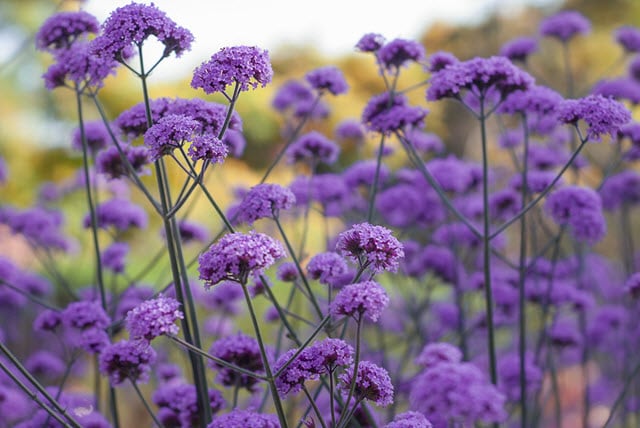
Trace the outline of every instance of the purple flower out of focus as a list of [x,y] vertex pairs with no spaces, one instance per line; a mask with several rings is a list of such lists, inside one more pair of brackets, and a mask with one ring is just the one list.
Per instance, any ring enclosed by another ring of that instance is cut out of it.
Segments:
[[12,211],[8,212],[7,223],[13,234],[21,234],[28,240],[44,248],[57,249],[68,251],[71,247],[71,242],[62,234],[63,218],[61,211],[47,209],[37,206],[21,211]]
[[407,66],[409,62],[422,62],[425,58],[425,49],[420,43],[412,40],[399,39],[396,39],[384,44],[378,51],[377,55],[379,60],[384,67],[389,70],[397,70],[403,66]]
[[146,383],[149,379],[152,364],[156,361],[156,352],[149,346],[141,346],[139,342],[122,340],[106,347],[99,355],[99,368],[101,373],[108,376],[112,386],[117,386],[128,380],[138,383]]
[[565,43],[574,36],[580,34],[588,34],[591,30],[591,24],[589,20],[579,12],[570,10],[565,10],[546,18],[540,23],[539,29],[540,35],[556,38]]
[[294,194],[288,189],[277,184],[263,183],[253,187],[245,194],[243,199],[237,208],[238,215],[237,220],[241,222],[245,222],[252,225],[257,219],[277,217],[281,210],[288,210],[295,204],[296,200]]
[[[109,134],[103,122],[101,121],[90,121],[84,123],[84,133],[88,150],[94,153],[108,146],[111,142]],[[81,151],[83,150],[83,144],[80,127],[74,129],[72,134],[71,147],[76,150]]]
[[399,414],[393,419],[394,420],[383,427],[385,428],[433,428],[432,424],[429,422],[423,414],[415,411],[408,411]]
[[336,244],[336,248],[342,255],[347,256],[364,266],[371,266],[372,270],[377,273],[384,271],[389,271],[396,272],[399,265],[399,261],[404,255],[402,245],[392,234],[390,230],[382,226],[373,225],[368,223],[360,223],[354,225],[347,231],[340,233]]
[[164,334],[175,335],[178,333],[178,326],[174,324],[176,320],[185,318],[182,312],[179,308],[181,304],[176,300],[170,297],[160,295],[156,298],[151,300],[146,300],[128,312],[125,321],[127,329],[132,339],[142,339],[150,341],[159,336]]
[[595,95],[600,95],[618,100],[628,100],[635,105],[640,104],[640,83],[635,78],[623,76],[624,77],[602,80],[593,86],[591,93]]
[[[153,394],[152,400],[159,408],[158,415],[158,419],[166,426],[185,428],[199,426],[199,416],[196,386],[178,381],[165,383],[158,387]],[[224,399],[219,391],[211,388],[208,392],[208,403],[213,414],[219,412],[226,404]]]
[[132,46],[141,46],[149,36],[155,36],[164,46],[163,57],[168,57],[172,52],[179,56],[185,51],[190,50],[194,37],[187,29],[179,26],[154,5],[147,5],[133,2],[127,5],[115,9],[109,16],[102,26],[102,34],[93,40],[93,51],[103,56],[122,62],[130,53]]
[[511,40],[503,45],[500,50],[500,55],[506,57],[512,61],[520,61],[525,62],[529,56],[538,50],[538,42],[536,38],[523,36],[524,37],[518,37]]
[[613,210],[623,206],[637,205],[640,201],[640,174],[633,170],[626,170],[619,173],[609,176],[604,182],[599,192],[602,199],[603,207],[607,210]]
[[318,91],[325,91],[325,90],[333,95],[338,95],[346,93],[348,91],[349,87],[341,70],[334,66],[325,66],[308,72],[305,76],[306,79],[312,87]]
[[640,52],[640,29],[636,27],[626,25],[618,28],[614,33],[615,39],[623,48],[627,53],[636,53]]
[[[252,372],[259,374],[264,373],[264,367],[260,352],[259,345],[256,339],[241,333],[219,339],[212,344],[209,350],[210,354],[215,357],[228,362]],[[224,366],[214,361],[209,363],[209,366],[218,371],[217,381],[226,386],[233,387],[241,387],[246,388],[251,391],[258,381],[256,378]]]
[[335,316],[348,316],[360,321],[364,316],[375,323],[388,305],[390,300],[386,292],[382,286],[374,281],[366,281],[347,285],[340,290],[331,304],[330,313]]
[[309,261],[306,267],[308,274],[311,279],[317,280],[321,283],[327,285],[331,285],[333,281],[349,271],[346,261],[338,254],[334,252],[324,252],[314,255]]
[[276,415],[258,413],[252,410],[245,410],[235,409],[230,412],[215,418],[213,420],[206,428],[280,428],[280,424]]
[[79,37],[89,33],[96,34],[99,30],[99,22],[94,16],[84,11],[63,11],[51,16],[42,24],[35,37],[37,49],[54,53],[62,49],[68,49]]
[[102,261],[104,267],[116,273],[120,273],[124,272],[125,262],[126,256],[129,251],[129,245],[124,242],[114,242],[103,251],[101,255]]
[[429,369],[441,363],[458,363],[462,361],[462,352],[457,347],[445,342],[436,342],[425,345],[418,357],[415,359],[415,363],[421,366],[425,369]]
[[[508,399],[512,402],[517,402],[520,397],[520,357],[518,353],[513,352],[500,357],[498,369],[501,390],[504,391]],[[527,395],[532,394],[541,387],[543,376],[542,370],[535,364],[533,355],[529,352],[525,357],[526,389]]]
[[571,228],[573,236],[578,240],[590,243],[594,243],[604,238],[606,231],[606,222],[602,213],[602,203],[600,195],[590,188],[577,186],[567,186],[555,191],[548,196],[545,204],[545,208],[555,222],[561,225],[568,224]]
[[547,116],[552,116],[558,106],[563,100],[562,96],[555,91],[545,86],[533,85],[526,90],[514,92],[507,96],[499,108],[499,112],[503,113],[514,114],[518,113],[523,115],[530,114],[535,114]]
[[69,82],[73,84],[72,89],[83,91],[86,87],[101,88],[106,77],[115,73],[116,63],[111,59],[94,54],[92,50],[89,42],[80,42],[72,44],[68,49],[59,51],[55,55],[56,62],[53,63],[42,76],[45,82],[45,86],[48,90],[52,90],[58,87],[68,86]]
[[280,243],[267,235],[252,231],[247,234],[238,232],[225,235],[198,257],[200,278],[205,281],[205,289],[210,287],[225,279],[243,283],[246,283],[249,274],[259,275],[267,268],[274,264],[276,260],[285,256],[284,249]]
[[333,141],[329,139],[321,133],[317,131],[311,131],[299,137],[291,144],[287,150],[287,154],[289,163],[293,163],[301,161],[311,162],[313,164],[320,163],[324,163],[329,165],[333,164],[337,161],[340,151],[340,147]]
[[[111,179],[117,179],[123,177],[128,177],[130,173],[128,168],[116,146],[114,145],[98,152],[96,160],[96,170],[100,173],[104,174]],[[123,145],[121,147],[123,153],[134,172],[142,176],[146,171],[145,166],[150,162],[149,153],[146,147]]]
[[369,130],[387,134],[409,127],[422,128],[424,119],[428,113],[427,109],[417,106],[409,106],[407,97],[401,94],[391,94],[386,92],[371,98],[365,107],[362,114],[362,122],[366,125]]
[[271,82],[273,74],[268,52],[255,47],[244,46],[224,47],[212,56],[209,61],[203,63],[194,70],[191,86],[195,89],[202,88],[206,94],[225,91],[226,87],[233,84],[239,84],[239,91],[248,91],[250,86],[255,90],[259,85],[264,87]]
[[[128,200],[115,198],[104,202],[97,206],[96,210],[97,222],[97,227],[106,229],[112,226],[116,229],[122,231],[131,227],[135,227],[143,229],[147,226],[148,220],[146,210]],[[91,217],[87,214],[83,221],[83,225],[87,228],[91,226]]]
[[525,90],[534,84],[534,79],[529,74],[515,66],[508,58],[497,56],[487,58],[476,57],[470,60],[454,63],[434,73],[431,78],[431,84],[427,90],[427,100],[434,101],[446,98],[461,98],[463,90],[469,90],[477,96],[483,96],[490,90],[496,91],[502,99],[514,91]]
[[[394,389],[387,371],[383,368],[369,361],[364,360],[359,362],[357,370],[355,390],[354,397],[358,400],[366,399],[375,403],[376,405],[384,407],[390,405],[393,401]],[[340,383],[340,387],[345,390],[349,390],[353,377],[354,371],[351,367],[346,369],[344,373],[339,376]]]
[[452,53],[444,51],[440,51],[430,55],[428,62],[429,62],[428,71],[432,73],[438,72],[451,65],[455,64],[459,62],[458,58],[453,55]]
[[558,107],[558,118],[560,122],[577,126],[579,121],[584,121],[588,126],[586,132],[585,138],[598,141],[603,134],[608,134],[613,138],[615,138],[620,127],[631,121],[631,115],[628,109],[621,103],[615,100],[599,95],[589,95],[583,98],[564,100]]
[[362,52],[374,52],[379,50],[383,46],[385,42],[385,38],[381,35],[377,33],[368,33],[363,35],[356,45],[356,49]]

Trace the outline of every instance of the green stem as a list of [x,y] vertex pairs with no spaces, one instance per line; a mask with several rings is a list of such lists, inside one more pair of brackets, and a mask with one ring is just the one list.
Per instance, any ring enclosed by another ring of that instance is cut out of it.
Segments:
[[155,414],[150,407],[148,402],[147,401],[144,397],[137,384],[134,380],[131,379],[131,383],[136,393],[140,399],[147,412],[158,427],[163,428],[164,426],[157,418]]
[[[346,407],[354,396],[357,382],[358,368],[360,362],[361,344],[361,336],[362,314],[356,320],[356,327],[355,350],[353,372],[351,383],[343,410],[347,410]],[[338,421],[336,426],[339,427],[343,425],[346,427],[352,412],[347,411],[343,411]],[[357,399],[354,408],[360,403]]]
[[385,138],[385,134],[382,134],[379,145],[376,162],[376,168],[373,183],[372,182],[369,198],[369,202],[367,220],[368,223],[372,223],[375,202],[378,186],[380,172],[384,147]]
[[[527,421],[527,406],[526,381],[527,383],[525,357],[526,359],[526,317],[525,294],[527,239],[527,229],[526,216],[522,215],[520,219],[520,242],[518,295],[519,317],[519,372],[520,392],[521,426],[525,428]],[[528,183],[527,179],[528,171],[529,133],[526,115],[523,115],[522,119],[524,134],[523,162],[521,176],[522,185],[521,192],[521,209],[524,209],[528,195]]]
[[308,400],[314,411],[322,428],[327,428],[326,424],[323,419],[323,417],[315,401],[305,386],[303,384],[302,389],[308,399]]

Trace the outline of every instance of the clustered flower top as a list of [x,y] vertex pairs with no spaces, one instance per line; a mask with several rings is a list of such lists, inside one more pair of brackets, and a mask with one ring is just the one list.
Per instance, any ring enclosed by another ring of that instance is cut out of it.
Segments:
[[[260,374],[264,372],[264,366],[261,357],[260,349],[257,340],[242,333],[222,338],[215,341],[210,347],[209,352],[212,356],[238,366],[255,373]],[[212,368],[218,371],[217,381],[226,386],[231,386],[244,387],[251,391],[257,383],[258,379],[243,373],[238,372],[217,362],[213,361],[209,363]]]
[[[384,407],[389,405],[393,402],[394,390],[389,374],[385,369],[369,361],[364,360],[359,362],[355,382],[355,391],[354,395],[357,400],[361,400],[366,399],[375,403],[376,405]],[[353,368],[347,368],[339,377],[341,389],[348,391],[351,385],[354,372]]]
[[151,160],[156,161],[164,155],[170,154],[177,148],[181,147],[185,141],[190,141],[200,123],[189,117],[184,115],[169,114],[164,116],[151,126],[144,134],[144,144],[148,147]]
[[127,329],[132,339],[140,339],[150,341],[159,336],[164,334],[175,335],[178,333],[178,326],[174,324],[176,320],[185,318],[180,308],[180,303],[172,297],[166,297],[161,294],[157,298],[145,301],[140,304],[127,313],[125,321]]
[[385,38],[381,35],[377,33],[368,33],[363,35],[356,45],[356,49],[362,52],[374,52],[379,50],[383,46],[385,42]]
[[49,91],[59,87],[70,86],[74,89],[82,91],[88,87],[96,88],[102,88],[104,79],[110,75],[115,73],[117,63],[109,58],[96,55],[93,52],[89,42],[76,42],[67,49],[59,51],[55,54],[56,60],[47,70],[42,76],[45,82],[45,86]]
[[338,95],[346,93],[348,91],[349,87],[342,72],[338,67],[332,66],[326,66],[308,72],[305,76],[306,79],[312,87],[318,91],[326,91],[334,95]]
[[640,52],[640,29],[636,27],[632,26],[625,25],[618,28],[615,32],[615,39],[623,48],[627,53],[636,53]]
[[512,39],[503,45],[500,50],[500,55],[506,57],[512,61],[520,61],[525,62],[529,56],[538,50],[538,40],[533,37],[523,36]]
[[369,130],[387,134],[400,130],[413,127],[420,128],[424,127],[424,119],[428,113],[428,110],[419,106],[409,106],[407,97],[401,94],[391,94],[386,92],[375,96],[370,99],[364,109],[362,115],[362,121]]
[[[108,146],[111,142],[110,136],[103,121],[88,121],[83,124],[84,133],[84,137],[86,141],[87,149],[91,152],[96,152]],[[79,126],[72,131],[71,147],[76,150],[81,151],[83,150],[82,130]]]
[[[160,385],[153,394],[152,400],[158,407],[158,420],[166,426],[171,426],[190,427],[199,425],[199,421],[197,391],[195,386],[176,379],[171,379],[171,381]],[[227,405],[220,391],[213,389],[209,389],[208,394],[208,402],[214,415]]]
[[379,60],[386,69],[391,70],[397,70],[402,67],[407,65],[412,62],[420,62],[424,60],[426,56],[424,47],[419,43],[413,40],[395,39],[387,43],[386,43],[378,50],[377,55]]
[[147,5],[133,2],[113,11],[102,26],[102,34],[93,41],[93,51],[98,54],[118,61],[122,61],[131,54],[130,50],[133,46],[140,47],[149,36],[155,36],[164,46],[163,56],[167,58],[172,52],[179,56],[184,52],[190,50],[194,37],[187,29],[179,26],[154,5]]
[[[100,204],[96,207],[97,227],[106,229],[112,226],[116,229],[122,231],[134,227],[144,229],[148,223],[148,217],[146,211],[141,207],[126,199],[118,198],[114,198]],[[83,220],[83,225],[87,228],[91,226],[91,218],[88,213]]]
[[246,283],[249,274],[259,275],[267,268],[274,264],[276,260],[285,256],[285,251],[282,244],[265,234],[252,231],[246,234],[239,232],[228,234],[224,236],[207,250],[199,256],[199,267],[200,279],[204,280],[206,289],[226,279],[238,282]]
[[593,244],[603,239],[606,234],[606,221],[602,212],[602,203],[600,195],[591,188],[572,185],[574,186],[567,186],[555,191],[548,196],[544,207],[558,225],[569,225],[573,236],[576,240]]
[[370,266],[374,272],[390,271],[395,272],[399,265],[399,261],[404,255],[402,245],[392,234],[390,230],[382,226],[373,225],[368,223],[360,223],[354,225],[348,230],[340,234],[337,241],[336,246],[337,251],[343,255],[348,257],[364,266]]
[[42,24],[35,37],[37,49],[54,53],[62,49],[68,49],[81,36],[91,33],[96,34],[99,30],[99,22],[94,16],[84,11],[64,11],[51,16]]
[[258,413],[252,410],[245,410],[235,409],[230,412],[215,418],[213,420],[206,428],[238,428],[242,427],[247,428],[280,428],[280,424],[276,415]]
[[496,91],[502,99],[514,91],[527,89],[534,84],[534,78],[526,72],[518,68],[507,57],[495,56],[494,57],[484,58],[477,57],[466,61],[452,63],[436,72],[432,75],[429,88],[427,90],[427,100],[434,101],[446,98],[461,98],[463,90],[468,90],[478,96],[484,96],[491,90]]
[[587,125],[585,138],[598,141],[603,134],[609,134],[612,138],[616,138],[619,128],[631,120],[631,115],[629,111],[623,104],[616,100],[599,95],[589,95],[583,98],[565,100],[557,107],[558,117],[559,121],[563,123],[577,125],[579,121],[584,121]]
[[311,131],[297,138],[287,149],[288,162],[293,163],[303,161],[314,163],[324,163],[330,165],[335,163],[338,159],[340,148],[336,143],[317,131]]
[[562,11],[543,20],[540,24],[539,29],[541,35],[556,38],[562,42],[566,42],[576,35],[581,34],[588,34],[591,30],[591,25],[589,20],[579,12],[570,10]]
[[99,355],[99,368],[101,373],[108,376],[112,386],[117,386],[128,380],[138,383],[146,383],[149,379],[152,364],[155,363],[157,354],[150,346],[142,346],[135,341],[122,340],[106,347]]
[[294,195],[289,189],[276,184],[266,183],[262,183],[251,188],[245,195],[237,209],[238,215],[237,220],[241,222],[245,222],[251,225],[258,219],[265,218],[277,217],[281,210],[288,210],[295,204],[296,200]]
[[365,317],[374,322],[378,320],[383,311],[388,305],[390,300],[386,292],[382,286],[374,281],[366,281],[358,283],[350,284],[340,290],[331,304],[330,311],[333,316],[347,316],[355,318],[358,321]]
[[259,85],[264,87],[271,82],[273,74],[268,52],[255,47],[244,46],[224,47],[212,56],[209,61],[205,62],[194,70],[191,86],[195,89],[202,88],[208,94],[219,92],[224,92],[228,85],[239,84],[239,91],[246,91],[251,87],[255,90]]
[[414,411],[408,411],[398,414],[390,423],[384,426],[384,428],[433,428],[433,426],[422,413]]
[[534,85],[527,89],[522,91],[516,91],[508,95],[499,108],[499,112],[511,114],[535,114],[549,116],[553,116],[558,105],[563,101],[563,97],[555,91],[545,86]]
[[331,285],[333,281],[348,272],[348,267],[344,258],[335,252],[325,252],[314,255],[309,261],[306,267],[308,274],[311,279],[317,280],[321,283],[327,285]]

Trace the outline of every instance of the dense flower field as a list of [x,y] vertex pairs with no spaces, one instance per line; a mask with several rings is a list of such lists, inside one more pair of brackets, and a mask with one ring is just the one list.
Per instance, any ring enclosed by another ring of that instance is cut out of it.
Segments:
[[[152,71],[166,59],[189,50],[194,36],[153,5],[131,3],[115,10],[103,24],[86,12],[59,12],[45,21],[36,37],[36,48],[51,55],[52,63],[42,76],[47,90],[67,91],[75,96],[78,124],[69,144],[83,158],[75,181],[43,185],[36,205],[21,209],[5,199],[0,206],[0,223],[27,243],[37,262],[27,268],[4,256],[0,264],[0,427],[111,427],[142,426],[223,428],[324,427],[442,428],[484,426],[552,427],[635,426],[640,422],[639,336],[640,260],[635,252],[633,215],[640,198],[640,175],[634,167],[640,156],[640,125],[631,118],[640,96],[640,28],[621,26],[611,38],[629,64],[625,77],[604,77],[584,93],[576,93],[570,58],[573,39],[589,37],[591,23],[577,11],[562,11],[541,21],[538,35],[514,38],[493,56],[463,60],[446,51],[432,52],[416,41],[365,33],[355,46],[360,55],[369,56],[387,90],[371,95],[358,118],[344,118],[329,136],[317,129],[332,112],[327,99],[348,97],[350,86],[340,69],[328,64],[279,87],[271,103],[284,122],[279,151],[258,183],[236,189],[233,204],[220,204],[218,185],[207,176],[250,149],[243,135],[243,119],[234,108],[244,94],[272,84],[273,72],[268,52],[258,47],[236,46],[220,49],[193,71],[191,86],[203,92],[202,98],[151,98],[148,86]],[[434,103],[459,103],[474,123],[479,158],[455,156],[424,123]],[[545,37],[561,45],[565,57],[564,94],[540,83],[527,64],[532,55],[545,55],[538,42]],[[141,87],[130,108],[111,118],[101,102],[100,91],[118,67],[138,78]],[[91,236],[85,249],[66,234],[65,213],[56,204],[72,192],[84,195],[86,216],[74,227]],[[91,252],[94,282],[77,289],[56,268],[57,259]],[[134,256],[131,230],[162,236],[161,245]],[[216,218],[217,231],[190,219],[196,200]],[[160,59],[145,55],[145,44],[154,38],[165,47]],[[400,75],[410,67],[419,67],[424,78],[406,86]],[[338,161],[346,144],[361,156],[343,169]],[[290,183],[276,182],[273,171],[286,168],[296,172]],[[607,160],[587,156],[594,145],[609,145]],[[11,165],[1,164],[0,180],[11,180]],[[154,281],[151,272],[166,271],[164,281]],[[605,239],[612,243],[606,252],[597,250]],[[226,102],[208,101],[211,94]],[[423,103],[411,102],[417,92]],[[131,266],[133,258],[146,266]]]

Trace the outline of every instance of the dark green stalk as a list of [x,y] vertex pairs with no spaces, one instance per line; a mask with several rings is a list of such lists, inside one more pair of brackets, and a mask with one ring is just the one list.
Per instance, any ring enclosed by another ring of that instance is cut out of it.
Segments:
[[140,399],[147,412],[158,427],[163,428],[164,426],[157,418],[155,414],[144,397],[137,384],[134,380],[131,380],[131,383],[136,393]]
[[315,401],[305,386],[303,385],[302,389],[308,399],[308,400],[314,411],[322,428],[327,428],[326,423],[325,423],[322,415]]
[[[346,407],[354,396],[357,380],[358,371],[358,367],[360,362],[361,342],[361,335],[362,315],[359,315],[356,321],[356,327],[355,350],[353,372],[351,383],[347,397],[345,401],[345,406],[336,426],[339,427],[344,424],[346,426],[349,420],[350,414],[348,419],[347,416],[350,412],[346,411]],[[358,406],[358,400],[355,400],[356,404],[354,408]]]
[[384,147],[385,136],[386,135],[382,134],[379,145],[376,162],[376,168],[373,183],[372,182],[369,198],[367,221],[368,223],[372,223],[373,219],[373,216],[375,200],[378,188],[379,177],[381,166]]

